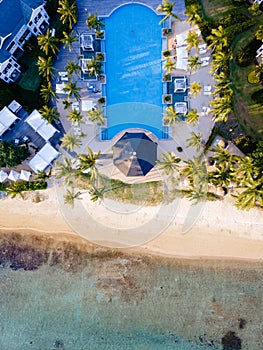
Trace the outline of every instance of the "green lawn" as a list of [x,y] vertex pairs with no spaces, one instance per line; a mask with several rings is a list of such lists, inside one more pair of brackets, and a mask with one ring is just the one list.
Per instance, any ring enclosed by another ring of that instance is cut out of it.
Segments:
[[[254,18],[257,23],[251,28],[245,31],[236,37],[231,45],[234,55],[234,59],[230,65],[230,74],[233,85],[232,85],[234,92],[234,100],[235,104],[234,109],[236,115],[245,132],[251,136],[262,139],[263,137],[263,106],[255,104],[251,99],[251,95],[263,87],[259,84],[250,84],[248,81],[248,74],[256,68],[254,63],[247,67],[241,67],[235,63],[235,58],[239,49],[245,47],[254,37],[256,31],[259,24],[262,24],[263,18],[263,14]],[[214,22],[219,20],[228,13],[233,11],[236,13],[250,14],[247,9],[247,5],[245,2],[238,6],[233,5],[233,0],[201,0],[204,15],[208,21]]]
[[207,19],[211,19],[216,20],[221,18],[223,14],[225,14],[230,11],[236,8],[233,4],[232,0],[202,0],[201,3],[204,13]]
[[19,85],[24,89],[26,90],[35,91],[39,88],[41,79],[40,78],[37,65],[36,64],[37,61],[32,59],[32,60],[27,62],[28,68],[24,74],[23,72],[23,75],[20,81],[19,80]]
[[[250,136],[259,138],[263,138],[263,106],[254,103],[251,98],[252,94],[262,88],[262,84],[250,84],[248,81],[248,74],[255,69],[255,64],[253,63],[247,67],[241,67],[234,62],[236,61],[231,61],[231,79],[233,83],[233,87],[235,94],[235,112],[238,117],[240,123],[244,129]],[[254,36],[257,26],[255,26],[238,36],[232,46],[233,52],[235,58],[237,53],[240,48],[244,48],[251,40]]]

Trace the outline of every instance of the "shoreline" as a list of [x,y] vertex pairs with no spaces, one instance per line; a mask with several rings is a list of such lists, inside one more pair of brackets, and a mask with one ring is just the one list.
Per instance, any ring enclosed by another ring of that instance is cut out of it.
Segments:
[[[211,260],[263,262],[263,218],[262,211],[243,212],[239,211],[229,203],[209,202],[191,230],[185,235],[180,234],[180,228],[184,218],[180,211],[176,218],[163,233],[148,242],[136,247],[120,248],[110,248],[94,243],[74,232],[65,220],[60,210],[54,186],[43,192],[44,200],[38,203],[33,203],[30,197],[24,201],[19,198],[6,198],[0,201],[0,236],[13,233],[24,235],[28,237],[51,237],[56,241],[56,245],[69,242],[73,244],[80,245],[91,251],[100,250],[110,250],[126,254],[160,257],[178,260]],[[103,206],[89,202],[89,206],[93,210],[92,215],[96,215],[96,210],[100,208],[100,218],[103,212]],[[143,208],[140,217],[146,216],[148,208]],[[110,226],[112,217],[107,214],[106,221]],[[182,211],[185,211],[186,202],[182,202]],[[248,224],[244,224],[249,216],[251,218]]]

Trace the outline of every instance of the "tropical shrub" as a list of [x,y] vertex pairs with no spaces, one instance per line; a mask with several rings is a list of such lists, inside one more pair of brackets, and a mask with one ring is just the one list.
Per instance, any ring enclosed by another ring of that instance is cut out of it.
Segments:
[[251,97],[253,101],[257,104],[263,105],[263,89],[259,90],[253,93]]
[[104,54],[102,53],[97,53],[96,55],[96,59],[99,61],[104,61]]
[[98,100],[99,105],[100,104],[104,104],[106,100],[105,97],[100,97]]
[[1,143],[0,141],[0,167],[14,167],[20,164],[31,155],[27,147],[23,145],[24,146],[16,146],[11,143],[6,141],[2,141]]
[[241,48],[238,52],[236,58],[236,63],[241,67],[246,67],[250,65],[253,61],[255,56],[252,56],[249,51],[248,49]]
[[165,57],[169,57],[171,53],[170,50],[166,50],[164,51],[163,52],[163,56]]
[[239,23],[243,23],[251,20],[250,17],[245,14],[241,13],[237,13],[236,11],[228,14],[223,17],[218,21],[218,25],[221,25],[225,28],[227,28],[231,26]]
[[251,71],[248,75],[248,82],[251,84],[257,84],[260,82],[260,78],[261,77],[257,76],[255,71]]
[[249,65],[254,61],[256,54],[257,49],[261,46],[262,42],[261,41],[254,38],[254,39],[245,46],[245,48],[241,48],[238,52],[236,59],[237,64],[242,67],[245,67]]

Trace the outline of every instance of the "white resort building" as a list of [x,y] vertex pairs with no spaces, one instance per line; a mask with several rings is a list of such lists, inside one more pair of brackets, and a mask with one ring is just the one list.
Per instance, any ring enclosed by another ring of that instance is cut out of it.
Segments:
[[17,61],[23,52],[23,47],[32,35],[38,36],[37,35],[45,31],[49,24],[49,17],[44,7],[46,1],[42,0],[0,0],[0,11],[1,15],[0,28],[0,78],[8,83],[16,80],[21,73],[20,66]]

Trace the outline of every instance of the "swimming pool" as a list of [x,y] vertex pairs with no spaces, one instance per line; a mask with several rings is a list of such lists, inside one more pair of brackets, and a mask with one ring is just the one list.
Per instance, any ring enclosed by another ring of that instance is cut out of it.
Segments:
[[105,94],[107,103],[106,109],[107,121],[107,139],[111,139],[119,132],[128,128],[142,128],[151,131],[159,138],[164,138],[164,133],[162,123],[162,62],[161,60],[163,39],[161,33],[162,28],[159,23],[161,17],[148,7],[141,4],[134,3],[121,6],[112,12],[110,16],[104,19],[105,27],[105,39],[106,62],[105,66],[106,82],[103,88],[103,94]]

